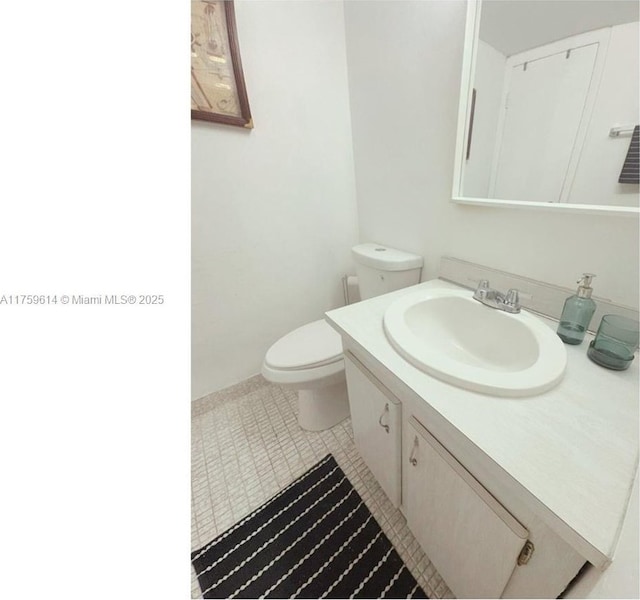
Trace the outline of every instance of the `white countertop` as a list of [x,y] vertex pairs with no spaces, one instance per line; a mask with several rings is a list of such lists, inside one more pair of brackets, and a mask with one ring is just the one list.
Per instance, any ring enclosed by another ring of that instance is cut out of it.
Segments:
[[[390,303],[406,293],[437,288],[462,289],[458,286],[437,279],[328,312],[325,317],[335,329],[357,343],[419,396],[565,524],[603,559],[599,564],[604,567],[613,556],[637,468],[639,402],[638,359],[625,371],[608,370],[592,362],[585,353],[592,335],[576,346],[567,345],[567,367],[563,380],[552,390],[536,396],[521,398],[501,398],[465,390],[443,382],[421,371],[402,358],[390,345],[383,330],[383,315]],[[541,317],[544,322],[555,331],[558,323]]]

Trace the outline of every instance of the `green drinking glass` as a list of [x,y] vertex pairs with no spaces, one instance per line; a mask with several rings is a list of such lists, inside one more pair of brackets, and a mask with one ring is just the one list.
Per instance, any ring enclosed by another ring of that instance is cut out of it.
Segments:
[[594,340],[590,343],[587,354],[591,360],[604,367],[616,370],[624,370],[629,367],[639,346],[639,321],[616,315],[604,315],[600,323]]

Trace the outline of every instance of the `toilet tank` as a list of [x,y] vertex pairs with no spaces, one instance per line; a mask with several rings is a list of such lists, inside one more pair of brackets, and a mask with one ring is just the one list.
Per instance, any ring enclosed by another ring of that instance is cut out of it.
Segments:
[[363,243],[352,248],[352,255],[355,262],[360,294],[362,300],[383,294],[419,283],[423,261],[421,256],[373,243]]

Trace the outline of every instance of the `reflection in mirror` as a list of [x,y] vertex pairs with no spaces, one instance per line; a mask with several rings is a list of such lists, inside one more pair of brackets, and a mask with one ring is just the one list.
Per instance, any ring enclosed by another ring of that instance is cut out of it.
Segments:
[[[461,162],[459,196],[526,202],[598,206],[639,207],[639,196],[636,128],[636,155],[630,152],[633,132],[639,121],[639,4],[634,0],[483,0],[473,53],[474,65],[468,99],[475,95],[474,110],[466,106],[464,151],[457,154]],[[624,166],[628,177],[620,177]]]

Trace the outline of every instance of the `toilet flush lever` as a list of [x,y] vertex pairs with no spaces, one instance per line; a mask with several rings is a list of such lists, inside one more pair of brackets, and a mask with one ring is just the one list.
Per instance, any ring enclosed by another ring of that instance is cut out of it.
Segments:
[[386,415],[388,420],[389,407],[388,403],[386,403],[383,411],[379,419],[379,425],[383,428],[384,428],[387,434],[389,433],[389,425],[383,423],[383,419]]

